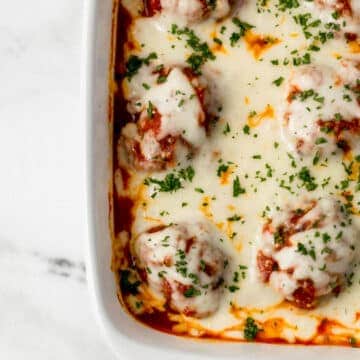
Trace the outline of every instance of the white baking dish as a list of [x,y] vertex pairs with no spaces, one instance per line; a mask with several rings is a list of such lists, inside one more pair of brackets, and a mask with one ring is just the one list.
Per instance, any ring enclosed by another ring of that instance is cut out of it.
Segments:
[[252,359],[263,360],[267,359],[288,360],[318,359],[339,360],[356,359],[360,357],[360,352],[355,349],[343,348],[288,346],[223,342],[197,341],[163,334],[139,324],[121,308],[116,295],[116,286],[113,274],[110,269],[111,251],[111,240],[109,226],[109,200],[108,195],[111,182],[111,147],[108,117],[108,82],[113,4],[111,0],[87,0],[85,8],[83,78],[84,112],[86,123],[87,149],[87,181],[89,234],[87,244],[87,270],[89,286],[97,317],[108,341],[121,359],[154,359],[159,360],[213,358],[231,358],[239,360]]

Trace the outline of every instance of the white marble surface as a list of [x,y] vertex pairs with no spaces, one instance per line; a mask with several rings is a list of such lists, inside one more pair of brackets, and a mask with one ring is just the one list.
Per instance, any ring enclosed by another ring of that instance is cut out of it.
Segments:
[[86,285],[83,250],[86,232],[85,215],[84,121],[80,116],[80,65],[83,0],[25,0],[11,1],[1,0],[0,17],[0,235],[0,358],[5,360],[114,359],[113,355],[104,342],[93,316]]

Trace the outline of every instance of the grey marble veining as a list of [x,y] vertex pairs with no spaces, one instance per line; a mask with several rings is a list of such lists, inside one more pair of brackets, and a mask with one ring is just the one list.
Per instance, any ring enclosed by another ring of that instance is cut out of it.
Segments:
[[85,214],[85,124],[80,115],[80,79],[83,0],[20,0],[1,2],[0,19],[0,264],[0,359],[9,360],[71,360],[114,359],[103,338],[93,316],[87,287],[83,251],[86,233]]

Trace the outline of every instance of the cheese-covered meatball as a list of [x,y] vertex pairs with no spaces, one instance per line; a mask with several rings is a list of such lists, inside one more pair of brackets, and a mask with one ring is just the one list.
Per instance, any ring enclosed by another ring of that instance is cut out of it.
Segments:
[[195,76],[189,70],[176,67],[166,69],[162,67],[143,67],[136,76],[127,83],[126,96],[128,103],[128,110],[133,116],[135,121],[126,125],[123,129],[119,144],[119,151],[125,150],[127,161],[137,169],[148,170],[159,170],[176,165],[180,161],[194,154],[201,146],[205,140],[212,109],[214,108],[209,86],[204,76]]
[[360,117],[359,86],[360,71],[358,62],[342,60],[337,70],[324,66],[308,66],[295,70],[288,84],[285,101],[286,103],[283,122],[283,134],[290,147],[301,155],[313,155],[316,151],[328,155],[340,148],[346,152],[356,145],[360,131],[359,123]]
[[263,228],[261,245],[257,257],[257,263],[261,278],[285,298],[301,308],[314,308],[318,297],[334,292],[339,292],[346,273],[349,269],[353,259],[358,235],[351,222],[338,202],[331,198],[325,198],[318,200],[306,200],[294,206],[289,207],[275,214]]
[[[358,3],[358,0],[317,0],[313,1],[313,5],[320,9],[320,10],[325,12],[330,11],[333,13],[335,11],[342,15],[351,16],[359,16],[360,14],[360,7]],[[312,4],[308,4],[308,6],[311,6]]]
[[146,13],[151,16],[157,13],[161,13],[162,12],[172,14],[184,19],[188,22],[197,22],[210,17],[215,19],[219,19],[223,18],[229,14],[231,7],[231,1],[227,0],[156,0],[147,0],[145,3]]
[[[360,28],[359,19],[360,21],[360,2],[357,0],[316,0],[312,1],[304,1],[305,6],[312,12],[310,13],[317,15],[324,23],[331,24],[338,24],[339,31],[350,32],[355,34],[359,32]],[[332,29],[337,30],[333,26]]]
[[159,297],[165,300],[168,306],[175,311],[190,316],[201,318],[211,315],[218,309],[223,287],[223,275],[226,264],[226,258],[222,251],[214,244],[216,240],[214,233],[204,224],[183,224],[154,229],[140,235],[136,240],[134,247],[137,267],[151,290]]

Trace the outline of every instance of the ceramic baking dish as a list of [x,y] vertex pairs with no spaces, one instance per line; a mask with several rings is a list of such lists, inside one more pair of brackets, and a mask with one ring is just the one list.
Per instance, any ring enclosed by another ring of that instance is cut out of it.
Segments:
[[178,359],[225,358],[241,360],[250,359],[264,360],[269,359],[285,360],[316,359],[322,358],[338,360],[356,359],[360,355],[356,349],[331,347],[312,347],[237,343],[213,341],[193,340],[160,333],[137,322],[121,307],[116,295],[116,285],[114,276],[110,269],[111,253],[111,240],[109,222],[110,197],[112,172],[111,161],[112,146],[111,141],[111,124],[109,120],[109,71],[111,55],[111,36],[113,12],[113,0],[86,0],[85,7],[83,65],[83,101],[86,124],[87,148],[87,197],[88,225],[87,252],[87,270],[89,286],[97,318],[108,342],[120,359],[150,359],[165,360]]

